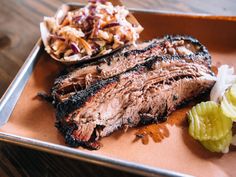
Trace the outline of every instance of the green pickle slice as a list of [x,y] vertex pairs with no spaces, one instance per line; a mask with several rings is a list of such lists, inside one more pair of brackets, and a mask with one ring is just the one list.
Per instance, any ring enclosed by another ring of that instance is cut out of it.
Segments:
[[203,146],[207,149],[212,152],[220,152],[227,153],[229,151],[229,147],[232,140],[232,131],[229,131],[227,134],[218,140],[212,140],[200,141]]
[[231,89],[227,90],[224,95],[220,106],[222,111],[224,115],[230,118],[234,121],[236,121],[236,100],[235,100],[233,95],[232,94],[232,86]]
[[188,112],[189,128],[189,132],[192,137],[200,141],[213,140],[213,141],[218,140],[225,136],[230,130],[231,132],[232,124],[232,120],[229,118],[223,115],[218,104],[213,101],[207,101],[209,102],[204,102],[200,103],[195,106]]
[[229,91],[233,101],[236,102],[236,84],[233,84]]

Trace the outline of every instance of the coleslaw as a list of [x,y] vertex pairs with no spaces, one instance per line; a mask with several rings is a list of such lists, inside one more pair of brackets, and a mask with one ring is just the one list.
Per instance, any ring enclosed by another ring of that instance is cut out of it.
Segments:
[[[79,60],[88,59],[92,56],[102,55],[109,53],[113,50],[118,48],[126,44],[135,44],[135,43],[139,37],[139,35],[143,29],[140,25],[130,23],[127,19],[129,15],[129,11],[123,6],[113,6],[110,2],[94,0],[90,0],[88,4],[83,8],[76,10],[72,11],[68,11],[63,20],[59,21],[56,16],[54,17],[44,17],[44,23],[49,33],[49,36],[44,44],[46,43],[45,48],[48,53],[55,58],[60,59],[71,61]],[[43,31],[41,28],[41,34]]]

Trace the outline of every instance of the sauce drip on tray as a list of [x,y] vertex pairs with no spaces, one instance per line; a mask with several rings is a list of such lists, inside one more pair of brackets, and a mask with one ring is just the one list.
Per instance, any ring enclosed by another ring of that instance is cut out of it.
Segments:
[[149,125],[139,128],[135,135],[136,135],[136,140],[141,139],[142,143],[144,144],[148,144],[149,140],[149,138],[152,138],[153,141],[157,143],[170,136],[169,135],[168,125],[174,126],[172,125],[180,126],[187,125],[186,113],[191,107],[192,106],[188,106],[180,109],[179,109],[171,114],[172,115],[168,116],[167,121],[162,123],[157,123]]

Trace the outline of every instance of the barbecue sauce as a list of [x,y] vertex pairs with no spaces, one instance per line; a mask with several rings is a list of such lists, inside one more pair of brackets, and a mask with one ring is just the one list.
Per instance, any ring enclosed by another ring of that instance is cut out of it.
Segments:
[[162,123],[157,123],[149,125],[139,128],[135,135],[136,135],[136,139],[141,139],[142,143],[144,144],[148,144],[150,137],[154,142],[158,143],[165,139],[169,137],[169,134],[168,125],[173,126],[173,125],[178,126],[187,126],[187,122],[186,115],[187,111],[193,106],[187,106],[187,107],[179,109],[171,114],[172,115],[168,116],[167,121]]

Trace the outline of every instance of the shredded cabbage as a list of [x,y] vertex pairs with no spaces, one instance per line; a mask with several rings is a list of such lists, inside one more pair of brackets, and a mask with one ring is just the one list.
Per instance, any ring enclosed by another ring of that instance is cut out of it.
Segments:
[[79,60],[85,57],[94,56],[111,52],[112,50],[120,47],[127,43],[131,44],[135,44],[135,43],[139,37],[139,35],[143,29],[139,24],[133,24],[129,22],[129,11],[123,6],[113,6],[112,3],[102,0],[92,0],[84,7],[80,9],[66,12],[65,14],[60,14],[54,17],[44,17],[44,23],[50,35],[45,35],[50,37],[50,39],[43,37],[45,32],[43,27],[41,31],[45,46],[47,48],[47,52],[59,59],[62,58],[66,60],[71,60],[70,58],[71,56],[73,61],[76,57],[81,57],[76,59]]
[[210,96],[210,100],[212,101],[219,102],[222,97],[227,89],[234,83],[236,82],[236,75],[234,75],[234,69],[232,66],[231,68],[227,65],[223,65],[218,68],[218,70],[217,79],[215,84],[211,91]]

